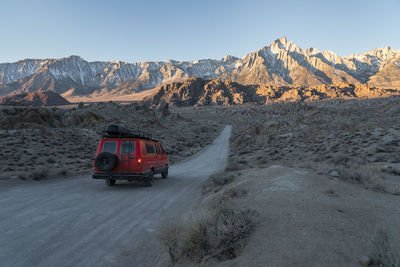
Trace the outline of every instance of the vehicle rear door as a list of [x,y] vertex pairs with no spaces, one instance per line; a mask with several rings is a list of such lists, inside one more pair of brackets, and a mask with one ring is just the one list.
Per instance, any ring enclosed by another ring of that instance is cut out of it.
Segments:
[[123,173],[128,173],[137,172],[138,166],[137,162],[135,160],[136,157],[135,148],[136,145],[135,140],[123,140],[122,142],[121,140],[120,157],[120,172]]
[[152,142],[144,142],[145,152],[144,156],[143,156],[145,163],[145,164],[149,166],[149,169],[153,167],[156,169],[158,169],[156,157],[156,151],[154,146]]
[[162,167],[163,167],[168,164],[168,159],[165,151],[161,143],[159,143],[161,153],[161,157]]
[[154,143],[155,149],[156,147],[157,163],[157,169],[160,170],[164,168],[163,160],[162,155],[162,151],[159,143]]

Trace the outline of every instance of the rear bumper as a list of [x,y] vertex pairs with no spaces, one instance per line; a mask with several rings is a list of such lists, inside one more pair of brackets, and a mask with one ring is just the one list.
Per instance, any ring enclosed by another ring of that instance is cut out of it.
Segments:
[[110,178],[116,180],[142,180],[147,177],[146,174],[142,173],[96,173],[92,175],[93,180],[94,179],[106,179]]

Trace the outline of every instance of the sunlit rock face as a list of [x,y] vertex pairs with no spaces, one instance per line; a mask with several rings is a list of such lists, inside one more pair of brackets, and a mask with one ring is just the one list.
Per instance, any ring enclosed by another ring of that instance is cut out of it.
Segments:
[[257,84],[269,84],[277,86],[290,85],[307,87],[323,84],[332,84],[344,82],[354,84],[367,83],[378,87],[383,86],[398,87],[400,83],[400,51],[387,47],[373,50],[366,53],[341,57],[330,51],[323,51],[313,48],[302,49],[294,43],[283,37],[276,40],[271,44],[241,58],[237,58],[230,55],[218,60],[208,59],[189,61],[179,61],[171,60],[156,62],[149,62],[129,63],[117,61],[109,62],[88,62],[77,55],[59,59],[27,59],[12,63],[0,63],[0,96],[22,92],[51,90],[60,94],[77,95],[89,95],[95,92],[125,94],[151,89],[161,84],[184,80],[190,77],[196,77],[206,79],[219,79],[236,81],[244,85]]
[[166,103],[172,106],[196,106],[219,105],[256,104],[263,104],[284,101],[309,101],[329,99],[371,98],[386,97],[400,94],[400,89],[388,89],[373,87],[363,84],[351,84],[347,83],[329,84],[323,84],[305,87],[289,85],[281,86],[256,84],[250,85],[243,85],[237,82],[227,80],[215,79],[189,78],[183,81],[166,83],[158,87],[155,94],[144,99],[154,105],[158,105]]

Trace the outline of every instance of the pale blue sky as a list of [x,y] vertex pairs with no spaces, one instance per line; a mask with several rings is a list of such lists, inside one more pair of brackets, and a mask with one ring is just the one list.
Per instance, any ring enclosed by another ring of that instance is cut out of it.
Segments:
[[88,61],[103,60],[107,61],[120,60],[130,62],[174,59],[179,60],[192,60],[204,58],[221,58],[228,54],[241,57],[262,47],[283,36],[305,48],[312,46],[321,50],[331,50],[342,56],[363,52],[388,45],[395,49],[400,49],[400,0],[347,0],[325,1],[305,0],[301,1],[221,0],[203,0],[199,1],[183,0],[145,1],[95,0],[0,0],[0,62],[11,62],[26,58],[57,58],[72,55],[79,55]]

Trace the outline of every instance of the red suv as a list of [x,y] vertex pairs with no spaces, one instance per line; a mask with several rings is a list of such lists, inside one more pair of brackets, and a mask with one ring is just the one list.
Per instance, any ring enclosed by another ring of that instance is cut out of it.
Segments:
[[102,134],[102,139],[99,144],[97,149],[95,161],[95,172],[92,177],[95,179],[105,179],[108,186],[115,186],[116,180],[143,181],[147,186],[151,186],[153,181],[153,176],[160,173],[163,179],[168,177],[168,158],[160,142],[151,138],[151,136],[140,131],[134,132],[116,125],[110,125]]

